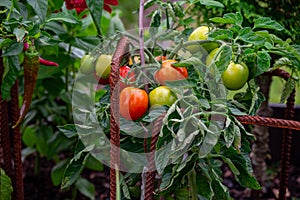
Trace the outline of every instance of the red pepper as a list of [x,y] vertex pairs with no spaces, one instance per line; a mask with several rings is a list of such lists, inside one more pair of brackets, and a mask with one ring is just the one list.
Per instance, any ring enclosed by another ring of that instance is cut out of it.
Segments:
[[13,127],[14,128],[18,127],[24,119],[29,109],[31,103],[34,90],[38,73],[40,62],[38,53],[32,45],[26,52],[25,50],[24,64],[23,62],[24,70],[24,93],[22,106],[21,106],[19,119]]
[[58,63],[51,61],[46,60],[40,57],[39,58],[39,63],[46,66],[56,66],[57,68],[58,64]]

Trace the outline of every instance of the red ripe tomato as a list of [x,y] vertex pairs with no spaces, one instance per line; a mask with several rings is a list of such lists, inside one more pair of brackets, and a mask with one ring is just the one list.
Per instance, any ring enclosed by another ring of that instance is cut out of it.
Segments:
[[[132,85],[130,84],[133,83],[135,80],[135,75],[133,71],[131,72],[130,71],[131,69],[130,67],[126,66],[121,66],[119,69],[119,73],[121,77],[126,78],[129,80],[129,84],[127,84],[122,81],[120,81],[120,90],[121,90]],[[130,72],[130,74],[128,74],[129,72]]]
[[146,113],[148,109],[148,95],[144,90],[137,88],[131,87],[127,87],[122,90],[120,94],[120,99],[119,103],[120,107],[120,115],[126,119],[129,120],[136,120],[143,116]]
[[168,60],[170,59],[162,61],[162,68],[155,73],[154,76],[155,80],[162,85],[165,85],[165,81],[173,81],[186,79],[188,76],[188,72],[186,68],[187,67],[173,67],[172,64],[178,62],[175,60]]

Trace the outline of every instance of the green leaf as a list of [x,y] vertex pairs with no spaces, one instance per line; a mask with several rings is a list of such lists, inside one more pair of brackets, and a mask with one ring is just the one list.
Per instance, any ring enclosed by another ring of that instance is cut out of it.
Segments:
[[236,13],[230,13],[224,14],[223,18],[217,17],[210,19],[210,21],[217,23],[234,24],[241,26],[243,21],[243,19],[242,15],[238,12]]
[[38,16],[42,22],[44,22],[47,14],[48,4],[48,0],[27,0],[28,4],[31,6]]
[[174,192],[175,198],[177,200],[185,200],[189,199],[190,193],[190,191],[186,188],[179,188]]
[[104,0],[86,0],[86,3],[90,11],[91,16],[98,31],[98,33],[101,32],[101,22],[103,9],[102,9],[104,5]]
[[235,174],[235,177],[240,184],[244,187],[245,187],[257,190],[261,189],[261,187],[258,182],[252,174],[251,161],[248,154],[244,153],[240,153],[235,149],[232,147],[228,148],[224,146],[222,149],[223,149],[223,153],[222,154],[228,159],[230,159],[233,164],[239,172],[239,174]]
[[221,46],[220,49],[220,53],[215,62],[216,65],[221,74],[226,70],[231,60],[232,56],[232,47],[230,46]]
[[150,27],[155,27],[155,28],[159,27],[161,23],[160,24],[161,16],[161,11],[162,10],[158,9],[156,10],[155,10],[152,16],[151,20]]
[[[198,194],[202,197],[200,199],[206,200],[204,199],[211,200],[213,198],[214,194],[211,184],[211,177],[206,177],[206,174],[204,173],[198,173],[200,172],[196,173],[196,178],[197,190]],[[208,173],[207,175],[209,176]]]
[[283,57],[277,60],[276,61],[273,66],[273,69],[276,69],[282,67],[292,67],[293,65],[293,64],[290,59],[286,57]]
[[68,163],[68,160],[63,160],[59,162],[52,168],[51,173],[51,179],[54,186],[59,186],[61,183],[63,175]]
[[16,43],[12,43],[7,49],[6,48],[3,54],[1,55],[4,56],[14,56],[20,54],[23,50],[23,43],[22,43],[14,42]]
[[207,131],[199,150],[199,157],[202,158],[203,158],[212,151],[213,148],[217,143],[219,139],[220,134],[219,130],[220,128],[218,126],[211,122],[209,126],[209,131]]
[[8,9],[10,9],[12,5],[12,1],[8,0],[1,0],[0,2],[0,6],[3,6],[7,8]]
[[23,28],[15,28],[13,31],[13,32],[17,39],[17,42],[20,42],[23,38],[25,35],[25,29]]
[[78,24],[81,22],[78,19],[69,13],[67,12],[60,12],[58,13],[53,13],[46,19],[46,23],[48,23],[54,21],[61,21],[73,24]]
[[22,140],[27,147],[34,147],[34,146],[36,143],[36,133],[35,129],[29,126],[27,126],[24,131],[22,135]]
[[[79,151],[76,155],[75,153],[75,157],[71,159],[70,163],[67,166],[64,173],[62,180],[61,189],[65,189],[69,187],[77,181],[83,169],[89,155],[89,153],[85,151],[85,149],[81,151],[79,149],[74,151]],[[79,148],[81,148],[80,146]]]
[[93,200],[95,199],[95,186],[89,181],[88,180],[81,177],[76,181],[76,183],[75,184],[77,189],[78,189],[80,193],[81,193],[90,199]]
[[145,2],[144,7],[145,10],[150,7],[157,3],[158,0],[149,0]]
[[265,40],[265,38],[255,34],[256,33],[252,31],[250,27],[244,27],[246,28],[242,28],[239,32],[239,37],[241,40],[251,44],[257,45],[261,45],[264,44]]
[[[225,128],[224,132],[224,136],[226,147],[229,148],[232,144],[234,140],[236,131],[236,128],[238,128],[234,123],[230,123],[230,125],[229,126]],[[227,118],[226,123],[229,120],[231,120]]]
[[57,126],[57,127],[67,138],[71,138],[77,136],[78,134],[76,129],[76,125],[74,124],[68,124],[61,126]]
[[231,30],[225,29],[219,29],[215,31],[214,31],[209,34],[209,38],[213,38],[215,40],[229,40],[233,39],[233,32]]
[[269,54],[265,51],[259,51],[257,54],[257,67],[258,67],[257,69],[256,76],[261,74],[265,72],[269,69],[270,65],[270,62],[271,58]]
[[212,6],[219,7],[223,8],[225,6],[220,2],[212,0],[200,0],[200,4],[208,6]]
[[282,25],[268,17],[261,17],[254,20],[254,28],[259,28],[270,29],[274,29],[278,31],[280,31],[284,30],[284,27]]
[[0,169],[0,199],[6,200],[10,200],[12,195],[13,189],[11,179],[6,175],[5,171],[1,168]]
[[296,82],[294,78],[292,77],[290,77],[286,82],[283,89],[281,96],[280,103],[283,104],[289,97],[295,88],[296,84]]
[[90,155],[87,160],[85,167],[87,167],[89,169],[96,171],[103,171],[104,169],[104,167],[102,163],[92,155]]
[[1,87],[2,97],[5,101],[5,99],[10,99],[10,92],[11,88],[14,84],[17,79],[20,69],[19,59],[17,55],[13,56],[7,56],[3,58],[4,67],[5,73],[3,79],[3,81]]

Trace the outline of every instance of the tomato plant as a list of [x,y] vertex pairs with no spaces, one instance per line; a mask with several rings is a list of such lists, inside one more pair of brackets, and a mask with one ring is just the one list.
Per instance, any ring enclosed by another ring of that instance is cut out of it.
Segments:
[[120,113],[125,119],[130,120],[136,120],[138,119],[146,113],[148,109],[148,94],[143,90],[138,88],[128,87],[122,90],[120,94],[120,99],[119,103],[120,107]]
[[[262,7],[272,3],[228,1],[174,1],[148,0],[139,10],[149,9],[149,20],[141,16],[140,25],[149,22],[150,28],[138,27],[139,35],[135,31],[126,31],[122,22],[122,15],[128,17],[125,13],[129,10],[113,10],[107,5],[117,5],[117,1],[109,0],[52,1],[40,0],[36,5],[32,0],[24,1],[5,0],[0,2],[0,7],[4,9],[0,13],[0,45],[3,62],[1,82],[1,99],[10,102],[10,91],[17,79],[20,87],[20,100],[24,96],[27,83],[22,81],[25,71],[23,61],[24,45],[29,44],[35,47],[39,56],[44,57],[59,64],[58,68],[49,68],[41,67],[36,77],[36,83],[31,108],[20,127],[23,134],[23,142],[29,152],[38,158],[35,162],[37,174],[39,173],[39,159],[45,158],[56,164],[51,174],[53,184],[63,190],[71,188],[73,197],[77,190],[94,200],[96,194],[94,185],[82,176],[85,167],[94,170],[103,170],[103,163],[111,167],[109,160],[109,136],[111,128],[110,120],[112,115],[121,113],[121,120],[115,123],[120,127],[122,165],[115,172],[116,177],[120,177],[118,190],[120,199],[139,199],[143,197],[145,177],[148,173],[149,151],[152,131],[157,129],[154,162],[157,175],[155,179],[155,198],[172,199],[196,199],[200,196],[204,199],[232,199],[230,192],[223,178],[222,170],[224,165],[230,169],[233,176],[242,187],[258,190],[262,187],[253,175],[250,158],[251,146],[254,136],[237,120],[236,116],[256,114],[264,97],[260,91],[256,81],[264,72],[283,67],[288,67],[292,75],[285,85],[285,91],[281,93],[284,102],[297,84],[300,61],[298,38],[299,27],[289,26],[290,21],[279,17],[297,16],[295,10],[298,6],[290,7],[293,11],[276,16],[280,23],[263,14],[275,11]],[[92,74],[102,84],[108,84],[108,78],[111,72],[112,54],[120,50],[116,44],[122,36],[128,37],[129,48],[120,60],[120,93],[113,94],[109,85],[102,85],[95,90],[95,85],[88,75]],[[115,113],[111,113],[113,95],[120,95],[117,99],[121,107]],[[226,99],[228,92],[244,87],[244,91],[238,91],[233,99]],[[281,24],[287,24],[289,28],[284,28]],[[39,60],[41,64],[50,63]],[[102,11],[101,7],[110,12]]]

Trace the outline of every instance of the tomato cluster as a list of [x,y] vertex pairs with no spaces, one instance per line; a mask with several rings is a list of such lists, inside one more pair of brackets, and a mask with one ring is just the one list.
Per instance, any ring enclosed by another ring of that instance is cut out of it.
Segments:
[[[186,67],[176,67],[172,65],[178,61],[168,59],[164,56],[159,56],[155,59],[162,62],[160,69],[156,71],[154,75],[154,79],[160,86],[152,89],[148,95],[145,90],[138,88],[131,87],[127,85],[122,85],[121,88],[122,90],[120,94],[120,112],[121,116],[128,120],[136,120],[143,116],[148,110],[148,107],[153,108],[161,106],[171,106],[178,98],[166,84],[167,81],[173,81],[185,79],[189,76]],[[123,77],[128,77],[129,80],[135,80],[134,74],[127,74],[131,71],[129,67],[120,67],[120,75]]]
[[[232,60],[223,73],[222,76],[223,83],[227,89],[232,90],[238,90],[242,88],[248,80],[249,76],[249,70],[247,66],[243,63],[235,63]],[[217,61],[220,55],[218,54],[220,50],[218,43],[213,42],[209,41],[211,42],[201,44],[201,47],[208,53],[209,53],[207,57],[206,58],[206,65],[209,67],[215,59]],[[205,26],[201,26],[197,28],[189,35],[188,41],[194,41],[198,40],[201,41],[206,40],[208,39],[208,35],[210,31],[209,27]],[[192,45],[188,48],[193,54],[193,52],[201,50],[199,49],[200,45]]]

